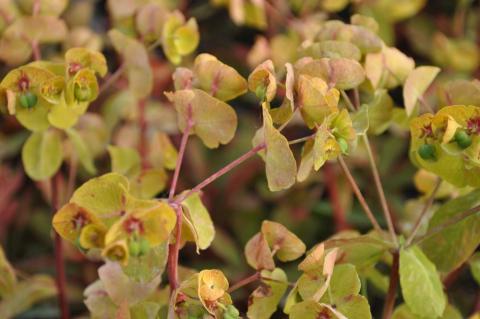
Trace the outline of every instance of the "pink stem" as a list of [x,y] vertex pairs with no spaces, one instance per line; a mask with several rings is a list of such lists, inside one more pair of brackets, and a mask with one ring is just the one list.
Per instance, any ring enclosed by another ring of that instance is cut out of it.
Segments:
[[180,171],[184,156],[186,147],[190,132],[191,128],[193,127],[192,110],[191,106],[189,104],[187,111],[187,115],[186,126],[183,133],[179,153],[177,159],[176,165],[169,193],[169,201],[172,201],[173,197],[174,197]]
[[182,202],[186,198],[192,194],[198,192],[211,183],[220,177],[229,172],[236,167],[266,147],[266,143],[261,143],[250,150],[218,171],[213,174],[204,180],[199,184],[177,199],[175,201],[177,204]]

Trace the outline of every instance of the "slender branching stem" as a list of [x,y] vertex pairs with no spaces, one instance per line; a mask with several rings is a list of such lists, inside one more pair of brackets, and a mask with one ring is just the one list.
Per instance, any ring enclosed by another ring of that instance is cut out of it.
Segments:
[[376,231],[381,232],[382,230],[376,219],[373,214],[369,207],[356,182],[351,173],[342,156],[339,156],[338,161],[352,188],[352,189],[361,205],[368,218]]
[[225,166],[221,169],[208,177],[200,183],[175,200],[174,202],[178,204],[182,202],[186,198],[194,193],[201,191],[205,187],[211,183],[232,170],[245,161],[252,157],[260,151],[266,148],[266,143],[261,143],[248,151],[238,158]]
[[145,115],[146,109],[146,99],[144,98],[139,100],[138,105],[138,119],[139,133],[138,150],[140,155],[141,161],[141,165],[142,169],[146,169],[148,167],[148,163],[147,156],[148,158],[147,135],[148,126]]
[[449,219],[445,222],[435,227],[434,227],[427,231],[427,233],[414,239],[409,246],[412,246],[419,243],[428,238],[459,222],[460,222],[467,218],[480,212],[480,205],[471,208],[463,212],[464,213],[457,214],[453,217]]
[[114,73],[110,75],[106,81],[100,86],[99,91],[99,95],[103,93],[118,80],[126,69],[126,67],[125,63],[124,63],[120,65]]
[[177,205],[175,208],[177,221],[176,219],[175,237],[175,241],[173,244],[169,244],[168,267],[167,271],[168,273],[170,287],[172,293],[177,289],[179,285],[178,280],[178,264],[180,245],[181,238],[182,216],[182,210],[181,205]]
[[241,280],[233,285],[228,289],[228,293],[230,293],[240,288],[258,280],[262,277],[261,276],[260,272],[257,272]]
[[182,137],[179,151],[172,181],[169,193],[169,201],[172,201],[173,197],[174,197],[179,176],[180,170],[182,165],[188,139],[192,128],[194,123],[193,124],[192,109],[189,104],[187,111],[187,115],[186,124]]
[[382,319],[390,319],[392,315],[395,304],[399,280],[399,255],[398,251],[393,253],[393,260],[390,275],[390,279],[389,286],[383,310]]
[[411,233],[407,239],[405,243],[406,246],[410,245],[417,233],[421,226],[425,216],[431,207],[434,201],[436,195],[439,189],[442,182],[441,178],[438,178],[434,188],[431,193],[420,214],[413,228]]
[[329,199],[331,203],[333,212],[333,216],[335,224],[336,231],[342,231],[350,228],[346,219],[346,214],[341,202],[337,180],[336,175],[335,177],[334,166],[327,162],[323,168],[323,175],[325,179],[326,188],[327,188]]
[[366,148],[371,169],[375,184],[379,197],[382,208],[392,240],[395,245],[398,246],[398,242],[393,223],[392,215],[388,206],[388,205],[378,170],[370,144],[368,137],[365,133],[362,137]]
[[313,134],[300,138],[294,140],[290,140],[289,143],[289,145],[292,145],[300,143],[305,142],[315,137],[316,133],[313,133]]
[[340,90],[342,96],[347,105],[348,109],[353,112],[355,112],[355,107],[351,101],[347,94],[344,90]]
[[[55,260],[56,278],[57,294],[58,302],[60,309],[61,319],[68,319],[69,315],[68,304],[66,290],[66,280],[64,259],[63,252],[63,244],[61,236],[55,231],[54,250]],[[59,186],[59,176],[57,173],[52,179],[51,183],[52,187],[51,198],[51,206],[55,214],[58,209],[60,205]]]

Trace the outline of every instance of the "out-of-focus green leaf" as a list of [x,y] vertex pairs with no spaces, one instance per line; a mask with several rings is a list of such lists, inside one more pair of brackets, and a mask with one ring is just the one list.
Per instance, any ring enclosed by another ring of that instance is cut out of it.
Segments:
[[140,173],[141,165],[141,161],[140,156],[136,150],[131,148],[117,147],[109,144],[108,149],[111,158],[112,168],[112,172],[118,173],[125,176],[130,177],[134,177]]
[[[428,257],[437,267],[441,271],[447,273],[457,268],[466,261],[473,254],[480,242],[480,216],[473,215],[463,220],[450,226],[422,241],[421,246],[423,250]],[[441,225],[457,215],[471,208],[480,204],[480,191],[476,190],[468,194],[449,201],[444,204],[435,212],[428,225],[428,230]]]
[[44,275],[36,275],[25,280],[17,284],[13,292],[0,301],[0,318],[11,318],[30,308],[34,304],[42,300],[50,298],[56,295],[57,291],[55,283],[51,277]]
[[85,142],[75,129],[67,129],[66,132],[74,148],[75,156],[77,156],[81,163],[88,173],[92,174],[96,174],[96,167],[95,167],[93,155]]
[[123,34],[117,30],[111,30],[108,34],[115,48],[115,50],[123,56],[125,64],[127,68],[129,84],[129,88],[137,98],[145,98],[151,93],[153,86],[153,73],[150,64],[147,51],[144,45],[143,45],[138,41]]
[[60,137],[57,131],[49,130],[48,131],[32,133],[24,145],[22,151],[22,160],[26,172],[33,180],[44,180],[49,178],[57,172],[61,165],[63,158],[63,152]]

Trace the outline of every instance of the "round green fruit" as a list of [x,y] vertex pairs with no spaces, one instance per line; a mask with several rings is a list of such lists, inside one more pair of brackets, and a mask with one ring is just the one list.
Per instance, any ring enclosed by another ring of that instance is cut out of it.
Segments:
[[265,99],[266,93],[266,87],[261,85],[257,87],[255,91],[256,96],[262,101],[266,100]]
[[81,102],[89,101],[90,100],[92,95],[91,90],[89,87],[85,87],[75,86],[74,94],[76,99]]
[[145,255],[149,252],[150,248],[150,246],[149,242],[145,238],[141,238],[139,241],[140,248],[139,255],[141,256]]
[[33,108],[37,103],[37,97],[34,93],[30,92],[24,92],[26,93],[21,93],[19,97],[19,101],[20,105],[24,108],[29,109]]
[[419,147],[418,152],[421,158],[425,160],[435,160],[436,158],[436,152],[435,147],[431,144],[424,144]]
[[141,246],[139,242],[135,240],[133,240],[129,242],[129,253],[130,255],[135,257],[140,255]]
[[454,139],[459,147],[463,149],[468,148],[472,143],[472,138],[463,130],[457,130],[457,131],[454,136]]
[[337,139],[337,143],[338,143],[341,150],[342,154],[346,154],[348,151],[348,143],[344,138],[340,137],[338,138]]

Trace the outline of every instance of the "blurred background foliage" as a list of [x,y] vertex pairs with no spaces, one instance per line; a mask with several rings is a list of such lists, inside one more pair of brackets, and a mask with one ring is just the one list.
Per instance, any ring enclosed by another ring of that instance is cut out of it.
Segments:
[[[164,0],[165,6],[181,9],[187,17],[195,17],[198,22],[201,38],[197,53],[208,52],[237,69],[245,78],[265,53],[278,65],[299,52],[300,42],[295,31],[309,31],[308,19],[339,19],[347,22],[353,14],[358,13],[374,17],[379,25],[379,33],[385,42],[414,58],[417,64],[437,65],[446,71],[441,75],[445,80],[479,78],[480,1],[458,0],[315,0],[265,1],[265,11],[257,11],[252,0],[243,17],[238,17],[228,0],[204,0],[186,1]],[[254,158],[205,189],[203,199],[211,214],[217,231],[212,247],[200,255],[196,254],[194,245],[188,245],[181,253],[181,264],[198,269],[221,268],[232,282],[248,276],[249,270],[243,256],[243,248],[248,239],[259,230],[261,221],[268,219],[280,222],[300,237],[309,247],[331,236],[340,230],[353,229],[364,232],[370,229],[369,223],[353,196],[345,178],[335,163],[328,163],[324,169],[286,191],[273,193],[268,190],[261,159]],[[0,242],[20,278],[25,274],[53,274],[51,211],[45,200],[45,185],[33,182],[24,175],[20,159],[20,149],[28,134],[13,117],[1,116],[0,122]],[[416,170],[408,159],[408,133],[394,126],[388,132],[372,140],[397,229],[408,232],[418,213],[418,198],[423,195],[413,183]],[[44,47],[44,55],[53,58],[63,49],[78,46],[102,49],[107,57],[110,73],[119,67],[119,61],[105,34],[114,25],[128,29],[133,21],[112,18],[114,11],[108,8],[124,5],[128,0],[72,0],[62,15],[69,29],[65,40]],[[231,102],[239,116],[239,127],[234,141],[219,150],[207,150],[197,138],[189,143],[178,189],[191,187],[250,148],[252,135],[261,124],[261,113],[254,94],[250,93]],[[136,113],[125,96],[104,94],[92,104],[90,111],[103,115],[106,125],[93,115],[84,116],[79,123],[84,127],[83,136],[97,152],[96,164],[100,173],[110,171],[110,162],[104,146],[108,143],[127,146],[135,145]],[[147,123],[172,135],[176,146],[180,140],[173,111],[162,92],[173,88],[171,76],[175,66],[168,62],[160,48],[150,56],[155,79],[153,97],[147,106]],[[73,314],[80,316],[87,312],[83,302],[83,289],[97,278],[98,264],[88,261],[72,246],[66,246],[68,289]],[[467,267],[463,267],[445,278],[450,298],[466,316],[480,303],[479,292]],[[355,176],[377,218],[384,224],[379,203],[372,182],[365,151],[360,147],[348,158]],[[54,299],[49,299],[22,313],[18,318],[54,318],[59,314]],[[373,315],[381,312],[383,290],[387,287],[388,280],[380,272],[375,285],[367,285]],[[22,57],[9,55],[4,39],[0,42],[1,77]],[[0,34],[5,31],[9,11],[5,11],[9,0],[0,2]],[[284,132],[289,139],[305,136],[301,126],[291,125]],[[395,105],[403,105],[401,88],[390,92]],[[241,289],[234,293],[235,300],[242,300],[246,305],[249,289]],[[341,215],[333,215],[331,196],[338,196]],[[433,87],[426,96],[433,101],[443,97]],[[79,169],[77,186],[92,176]],[[29,8],[28,1],[18,0],[18,9]],[[288,278],[294,281],[296,274],[293,264]],[[250,50],[269,45],[269,50]],[[121,79],[115,88],[123,88]]]

